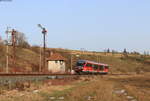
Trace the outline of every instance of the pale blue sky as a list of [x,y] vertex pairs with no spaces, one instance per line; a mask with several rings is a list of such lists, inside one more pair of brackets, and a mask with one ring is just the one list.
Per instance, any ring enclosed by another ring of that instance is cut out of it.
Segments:
[[12,0],[11,2],[1,1],[0,4],[0,35],[5,39],[5,33],[6,27],[9,26],[18,30],[25,33],[27,37],[29,42],[33,45],[37,45],[41,44],[42,36],[40,32],[41,31],[37,26],[39,23],[46,27],[48,31],[47,43],[48,47],[52,47],[56,48],[59,47],[63,48],[76,49],[85,48],[86,50],[101,51],[106,48],[114,49],[120,51],[126,48],[130,51],[135,51],[143,52],[144,50],[149,51],[150,49],[150,0]]

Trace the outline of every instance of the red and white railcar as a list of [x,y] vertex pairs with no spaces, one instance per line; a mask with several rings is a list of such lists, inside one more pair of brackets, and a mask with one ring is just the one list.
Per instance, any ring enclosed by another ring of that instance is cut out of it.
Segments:
[[107,64],[99,63],[93,61],[85,60],[78,60],[76,64],[76,65],[75,69],[74,69],[77,74],[107,74],[109,69],[109,66]]

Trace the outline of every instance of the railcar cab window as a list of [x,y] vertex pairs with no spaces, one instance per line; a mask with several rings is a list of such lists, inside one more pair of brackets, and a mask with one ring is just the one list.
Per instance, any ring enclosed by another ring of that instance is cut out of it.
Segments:
[[79,66],[83,67],[85,63],[86,62],[79,61],[79,63],[78,61],[76,65]]

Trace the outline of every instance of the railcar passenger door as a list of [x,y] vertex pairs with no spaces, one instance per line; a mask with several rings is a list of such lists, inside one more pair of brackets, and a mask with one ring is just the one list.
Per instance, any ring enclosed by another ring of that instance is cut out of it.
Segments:
[[86,70],[89,71],[90,71],[90,68],[92,68],[92,64],[88,63],[86,65]]
[[109,66],[105,66],[105,70],[103,71],[108,72]]
[[102,65],[100,65],[100,72],[103,72],[104,70],[104,66]]
[[97,72],[98,68],[98,65],[95,64],[93,70],[95,72]]

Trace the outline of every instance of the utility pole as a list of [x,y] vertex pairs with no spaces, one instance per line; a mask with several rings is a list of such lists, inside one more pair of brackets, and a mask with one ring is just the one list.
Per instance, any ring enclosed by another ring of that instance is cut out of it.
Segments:
[[5,33],[6,33],[7,37],[6,41],[7,39],[6,48],[6,73],[9,73],[9,48],[8,43],[9,45],[8,37],[9,31],[9,27],[7,27],[7,29]]
[[46,60],[45,56],[46,44],[46,40],[45,42],[47,31],[44,27],[41,26],[41,24],[38,24],[38,28],[39,26],[42,30],[43,38],[43,68],[45,68],[45,64]]
[[100,62],[100,55],[97,55],[97,61]]
[[71,60],[70,63],[71,68],[69,69],[71,69],[70,72],[72,71],[72,52],[70,55]]
[[12,34],[11,32],[12,36],[12,40],[13,52],[13,66],[15,66],[16,62],[16,33],[17,31],[13,29],[12,30]]
[[39,66],[39,72],[41,72],[41,68],[42,64],[41,66],[42,62],[42,55],[41,44],[40,47],[40,53]]
[[15,66],[16,61],[15,60],[16,56],[15,52],[16,54],[16,48],[15,50],[16,46],[16,35],[17,31],[13,29],[12,30],[12,31],[7,30],[10,28],[8,27],[6,31],[7,37],[7,46],[6,53],[7,51],[6,62],[6,73],[8,73],[9,72],[8,67],[9,69],[8,64],[9,66],[9,62],[8,57],[9,59],[8,54],[9,49],[8,44],[8,34],[11,33],[11,38],[13,49],[13,53],[12,58],[13,62],[13,66]]

